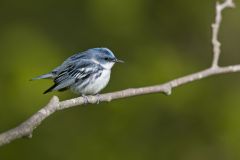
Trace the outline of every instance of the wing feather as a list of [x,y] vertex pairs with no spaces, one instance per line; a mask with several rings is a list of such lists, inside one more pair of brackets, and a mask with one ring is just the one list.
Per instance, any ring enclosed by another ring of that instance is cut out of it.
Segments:
[[74,84],[75,82],[82,83],[88,78],[95,73],[99,71],[99,70],[103,68],[98,64],[92,62],[92,61],[83,60],[77,63],[69,63],[59,67],[55,77],[54,80],[55,84],[43,93],[45,93],[50,92],[56,90],[63,90],[68,88]]

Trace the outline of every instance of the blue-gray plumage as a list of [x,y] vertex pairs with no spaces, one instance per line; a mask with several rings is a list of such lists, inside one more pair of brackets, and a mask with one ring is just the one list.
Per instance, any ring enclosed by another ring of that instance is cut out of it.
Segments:
[[44,94],[53,91],[62,91],[67,89],[71,89],[75,93],[85,95],[91,95],[99,93],[108,83],[110,78],[111,69],[116,62],[124,62],[117,59],[114,55],[109,49],[105,48],[94,48],[88,50],[81,53],[78,53],[72,56],[67,59],[59,66],[52,71],[46,74],[33,78],[33,80],[42,79],[49,79],[47,78],[53,79],[54,85],[45,91]]

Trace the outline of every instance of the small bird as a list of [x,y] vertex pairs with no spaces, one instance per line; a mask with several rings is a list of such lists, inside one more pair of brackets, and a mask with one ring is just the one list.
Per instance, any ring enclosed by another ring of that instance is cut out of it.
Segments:
[[122,60],[118,60],[114,55],[112,51],[107,48],[92,48],[80,53],[78,53],[68,58],[59,66],[54,69],[50,72],[37,77],[31,80],[46,79],[53,79],[54,85],[48,89],[43,93],[45,94],[52,91],[63,91],[69,89],[75,93],[80,94],[84,97],[87,95],[94,95],[99,93],[102,89],[106,87],[110,79],[111,69],[116,62],[124,63]]

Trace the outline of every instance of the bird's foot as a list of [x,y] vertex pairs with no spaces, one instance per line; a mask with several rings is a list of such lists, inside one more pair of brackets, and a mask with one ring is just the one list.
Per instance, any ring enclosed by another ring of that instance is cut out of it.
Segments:
[[97,102],[95,103],[99,104],[100,102],[100,94],[97,94],[95,95],[97,99]]
[[88,104],[89,102],[88,97],[86,95],[82,95],[82,96],[84,100],[84,105]]

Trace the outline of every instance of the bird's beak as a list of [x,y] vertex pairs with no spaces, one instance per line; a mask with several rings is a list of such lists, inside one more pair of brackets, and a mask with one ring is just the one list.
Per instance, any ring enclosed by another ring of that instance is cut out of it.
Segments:
[[124,63],[124,61],[117,59],[115,59],[114,62],[120,63]]

